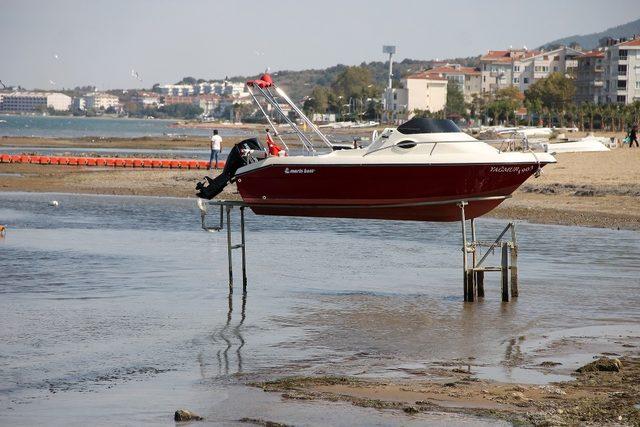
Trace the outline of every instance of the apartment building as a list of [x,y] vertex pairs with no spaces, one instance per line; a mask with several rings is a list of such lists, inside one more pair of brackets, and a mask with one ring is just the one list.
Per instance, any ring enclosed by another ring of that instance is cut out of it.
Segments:
[[194,85],[182,84],[175,85],[171,84],[167,84],[159,87],[161,94],[171,96],[189,96],[195,94]]
[[160,97],[157,93],[149,92],[137,92],[131,96],[131,102],[136,104],[138,107],[143,109],[148,108],[157,108],[160,104]]
[[119,108],[120,104],[118,97],[107,93],[97,92],[93,92],[82,96],[85,101],[85,109],[92,110],[105,110],[109,108]]
[[595,50],[586,53],[577,59],[577,65],[575,79],[575,94],[574,99],[576,103],[593,103],[600,104],[606,101],[604,89],[604,85],[606,73],[605,54],[604,50]]
[[471,102],[473,95],[482,93],[482,84],[481,71],[478,69],[470,67],[464,67],[459,64],[447,64],[440,64],[433,68],[426,71],[426,73],[432,76],[447,78],[449,86],[454,85],[463,93],[465,102]]
[[447,86],[449,80],[445,77],[441,77],[437,75],[426,72],[421,72],[404,77],[401,82],[403,88],[396,88],[392,90],[392,99],[391,110],[394,117],[399,118],[412,118],[415,110],[427,110],[431,112],[437,112],[443,110],[446,104]]
[[171,96],[189,96],[214,94],[220,96],[244,97],[249,96],[249,94],[243,82],[217,81],[214,82],[205,82],[192,85],[185,84],[177,85],[173,85],[169,84],[160,86],[160,90],[161,94]]
[[574,76],[578,64],[577,60],[585,53],[569,47],[562,47],[557,49],[548,51],[542,51],[522,49],[514,49],[495,51],[490,51],[481,57],[482,92],[494,92],[505,87],[514,86],[524,92],[531,84],[540,79],[547,77],[552,73],[559,72],[568,75]]
[[606,65],[606,73],[604,89],[606,101],[608,103],[613,103],[630,104],[636,101],[640,101],[640,37],[626,41],[623,41],[608,48],[605,55]]
[[61,93],[37,92],[12,92],[3,96],[1,107],[3,111],[16,112],[33,112],[51,108],[58,111],[67,111],[71,107],[72,98]]

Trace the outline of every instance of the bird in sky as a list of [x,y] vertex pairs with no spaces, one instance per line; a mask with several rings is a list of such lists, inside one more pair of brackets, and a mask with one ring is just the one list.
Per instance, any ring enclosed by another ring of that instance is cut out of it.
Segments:
[[131,69],[131,76],[136,79],[142,82],[142,78],[140,76],[138,72],[133,69]]

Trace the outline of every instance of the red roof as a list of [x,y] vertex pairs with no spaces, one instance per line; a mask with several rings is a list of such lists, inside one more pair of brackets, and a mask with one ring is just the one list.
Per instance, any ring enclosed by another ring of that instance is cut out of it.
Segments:
[[431,73],[427,71],[423,71],[406,76],[406,79],[417,79],[438,80],[448,80],[444,77],[441,77],[436,74],[431,74]]
[[618,44],[618,46],[640,46],[640,37],[633,40],[629,40],[629,41]]
[[594,50],[592,51],[586,52],[585,54],[577,58],[604,58],[604,56],[605,56],[603,51]]
[[472,67],[461,67],[443,66],[439,66],[426,71],[426,73],[431,74],[454,74],[475,75],[480,75],[480,71]]
[[540,54],[544,52],[533,50],[505,50],[491,51],[491,50],[486,54],[481,57],[481,61],[502,62],[511,62],[515,59],[529,58]]

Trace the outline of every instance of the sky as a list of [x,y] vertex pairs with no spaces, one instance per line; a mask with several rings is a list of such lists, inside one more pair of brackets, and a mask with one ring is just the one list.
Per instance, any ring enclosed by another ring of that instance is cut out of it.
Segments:
[[527,46],[532,48],[561,37],[596,32],[637,19],[640,15],[640,2],[636,0],[505,0],[459,0],[455,2],[406,0],[380,1],[318,0],[312,1],[254,0],[111,0],[107,1],[77,0],[1,0],[0,5],[0,80],[6,84],[28,88],[57,89],[88,85],[103,89],[151,87],[155,83],[173,83],[185,76],[217,80],[226,76],[258,74],[268,67],[272,70],[322,68],[338,64],[357,65],[364,61],[383,61],[382,44],[397,44],[397,58],[430,59],[480,55],[488,50]]

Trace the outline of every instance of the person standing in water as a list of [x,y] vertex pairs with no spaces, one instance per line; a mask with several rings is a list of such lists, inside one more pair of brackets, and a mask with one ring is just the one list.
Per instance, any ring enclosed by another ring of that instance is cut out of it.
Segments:
[[218,170],[218,160],[221,149],[222,138],[218,135],[218,130],[213,130],[211,138],[211,150],[209,163],[210,165],[210,169],[214,168],[213,162],[215,158],[215,169]]

